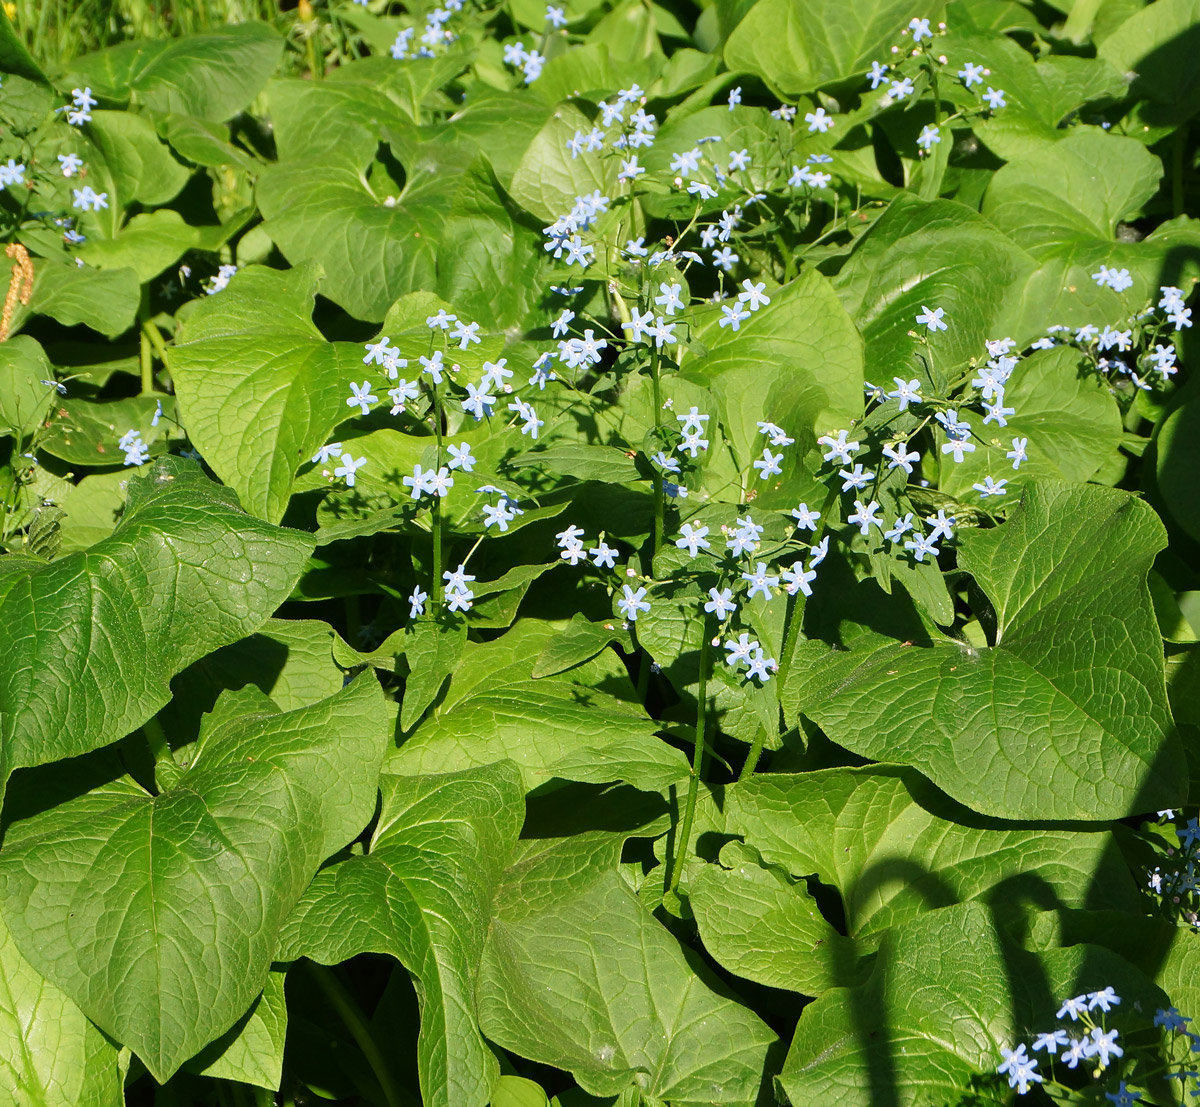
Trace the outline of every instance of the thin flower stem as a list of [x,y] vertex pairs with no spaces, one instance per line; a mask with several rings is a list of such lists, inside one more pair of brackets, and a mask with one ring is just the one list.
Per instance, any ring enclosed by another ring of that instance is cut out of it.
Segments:
[[[791,596],[789,600],[786,618],[786,626],[782,654],[779,660],[779,669],[776,676],[781,690],[785,687],[791,659],[799,632],[801,618],[797,616],[795,597]],[[821,517],[816,530],[812,536],[812,545],[820,542],[831,512],[838,501],[839,494],[835,488],[830,488],[821,510]],[[761,754],[761,743],[757,752]]]
[[749,779],[753,774],[760,758],[765,744],[766,734],[765,727],[760,726],[759,730],[752,744],[746,760],[743,765],[738,777],[739,782]]
[[[664,500],[663,479],[656,472],[654,478],[654,524],[652,554],[656,557],[661,550],[664,531]],[[662,407],[659,369],[660,365],[660,354],[657,348],[651,350],[651,372],[655,430],[658,432]]]
[[710,646],[709,621],[706,616],[702,623],[703,637],[701,643],[696,727],[692,769],[689,779],[685,808],[676,845],[675,856],[670,875],[669,892],[676,893],[687,856],[694,817],[699,785],[703,771],[706,748],[706,727],[707,683],[710,664]]
[[[443,601],[443,517],[441,496],[434,495],[432,507],[432,556],[433,560],[431,593],[433,600],[430,608],[431,616],[438,611]],[[432,387],[433,399],[433,418],[437,450],[437,454],[434,468],[435,472],[440,471],[443,459],[442,400],[439,388],[435,383]]]

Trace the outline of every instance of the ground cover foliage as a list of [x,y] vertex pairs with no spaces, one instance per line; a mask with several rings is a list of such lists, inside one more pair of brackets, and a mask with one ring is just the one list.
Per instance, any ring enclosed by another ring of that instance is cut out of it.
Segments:
[[0,218],[12,271],[0,326],[0,1102],[27,1105],[354,1103],[437,1107],[756,1104],[1184,1103],[1200,1094],[1197,778],[1200,773],[1200,395],[1189,363],[1200,256],[1194,115],[1200,107],[1200,7],[1192,0],[862,2],[582,0],[429,5],[341,0],[226,24],[168,19],[88,24],[104,49],[80,52],[67,9],[6,5],[0,17]]

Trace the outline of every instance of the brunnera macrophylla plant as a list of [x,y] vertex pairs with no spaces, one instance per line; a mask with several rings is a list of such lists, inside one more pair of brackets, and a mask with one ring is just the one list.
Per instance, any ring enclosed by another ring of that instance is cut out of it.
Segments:
[[85,54],[53,72],[26,46],[44,34],[0,16],[0,223],[12,268],[0,323],[0,1101],[29,1104],[357,1102],[472,1107],[743,1104],[1186,1103],[1200,1091],[1195,778],[1200,746],[1199,408],[1189,360],[1197,279],[1194,13],[1187,3],[1035,10],[1015,2],[695,5],[616,0],[430,6],[335,0],[278,17]]

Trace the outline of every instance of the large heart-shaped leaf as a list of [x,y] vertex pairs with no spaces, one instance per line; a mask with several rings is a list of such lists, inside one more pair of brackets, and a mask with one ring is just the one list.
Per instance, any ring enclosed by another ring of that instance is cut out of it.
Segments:
[[460,770],[509,758],[520,767],[527,790],[557,779],[603,783],[622,780],[649,791],[660,791],[683,779],[689,770],[684,753],[656,737],[657,725],[640,706],[606,690],[629,682],[614,655],[608,654],[562,675],[533,680],[531,673],[539,655],[554,633],[552,626],[530,620],[521,622],[499,640],[468,647],[440,702],[388,758],[386,771],[402,775]]
[[327,342],[313,323],[311,313],[319,281],[316,268],[305,266],[287,272],[254,267],[238,274],[228,289],[200,304],[184,326],[168,357],[182,412],[193,442],[220,477],[237,491],[246,509],[276,522],[283,515],[297,470],[328,438],[329,432],[345,417],[348,382],[363,372],[361,346]]
[[239,1018],[265,985],[281,925],[324,858],[344,846],[363,828],[374,808],[379,765],[389,729],[383,696],[369,674],[325,701],[293,712],[241,717],[208,732],[195,761],[171,789],[155,797],[131,787],[126,795],[87,796],[57,808],[50,832],[22,837],[0,855],[0,905],[21,953],[106,1032],[132,1048],[160,1082]]
[[49,564],[15,558],[4,561],[0,584],[0,783],[15,769],[79,755],[119,739],[154,715],[170,699],[169,679],[200,656],[257,630],[289,593],[311,549],[313,541],[303,534],[270,526],[242,513],[229,493],[205,479],[192,463],[162,462],[145,478],[131,482],[128,506],[114,534],[88,550]]
[[735,841],[722,848],[718,864],[696,866],[690,877],[688,898],[706,951],[728,971],[759,984],[815,996],[832,987],[854,984],[862,974],[858,944],[838,931],[824,916],[803,882],[794,881],[782,869],[763,862],[755,849]]
[[435,252],[449,200],[443,183],[410,184],[399,198],[377,192],[365,180],[360,167],[341,158],[333,158],[315,165],[306,162],[284,163],[267,168],[260,179],[257,196],[267,232],[293,264],[318,261],[326,273],[325,294],[358,318],[381,321],[392,302],[405,293],[432,286],[435,279]]
[[860,648],[833,651],[818,641],[803,644],[791,671],[787,697],[837,741],[864,756],[913,764],[953,797],[980,812],[1005,818],[1104,819],[1173,806],[1180,802],[1187,775],[1166,702],[1161,641],[1145,578],[1164,537],[1162,525],[1149,507],[1124,491],[1041,482],[1028,485],[1006,527],[962,533],[958,564],[972,575],[991,605],[984,617],[993,625],[993,646],[979,648],[950,639],[919,646],[872,634]]
[[418,1055],[423,1102],[442,1107],[485,1107],[497,1072],[495,1061],[480,1035],[474,1015],[473,980],[490,920],[492,897],[524,818],[523,789],[515,766],[505,762],[465,772],[417,777],[382,777],[383,807],[368,853],[325,868],[312,883],[283,930],[280,958],[304,956],[331,965],[363,952],[388,953],[402,962],[419,984],[422,1008]]
[[758,1100],[766,1053],[775,1036],[751,1011],[714,990],[687,959],[673,937],[657,923],[615,869],[622,841],[614,835],[584,834],[562,841],[530,842],[501,885],[479,975],[477,1000],[481,1026],[491,1040],[528,1058],[569,1070],[584,1089],[594,1095],[616,1095],[633,1083],[650,1096],[676,1104],[752,1105]]

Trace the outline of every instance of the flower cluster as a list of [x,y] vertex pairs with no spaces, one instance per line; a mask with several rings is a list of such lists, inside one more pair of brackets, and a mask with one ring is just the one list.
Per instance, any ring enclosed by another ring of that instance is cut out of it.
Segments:
[[[1200,929],[1200,819],[1192,816],[1182,828],[1169,823],[1163,829],[1168,831],[1173,829],[1179,846],[1166,848],[1168,863],[1166,869],[1161,864],[1147,873],[1147,887],[1158,897],[1173,916],[1180,918],[1190,926]],[[1174,819],[1174,811],[1161,811],[1159,815],[1167,819]]]
[[457,40],[458,35],[449,29],[448,25],[454,15],[462,11],[465,0],[446,0],[442,6],[432,8],[425,16],[425,25],[421,33],[418,46],[413,49],[413,41],[417,34],[417,28],[411,25],[401,29],[397,34],[390,50],[392,58],[399,60],[411,58],[431,58],[436,56],[437,48],[444,48]]
[[[1065,999],[1055,1015],[1063,1025],[1035,1034],[1031,1047],[1034,1053],[1045,1052],[1048,1065],[1047,1073],[1039,1072],[1039,1060],[1031,1056],[1025,1043],[1000,1050],[1002,1060],[996,1072],[1007,1077],[1009,1086],[1024,1096],[1034,1084],[1053,1085],[1065,1094],[1071,1091],[1065,1084],[1068,1072],[1086,1072],[1106,1090],[1103,1096],[1117,1107],[1127,1107],[1142,1100],[1142,1094],[1130,1088],[1119,1069],[1132,1066],[1132,1058],[1122,1063],[1127,1049],[1118,1043],[1119,1030],[1107,1028],[1106,1016],[1122,1003],[1112,986]],[[1189,1080],[1200,1080],[1199,1074],[1172,1060],[1175,1042],[1181,1038],[1187,1042],[1192,1053],[1200,1052],[1200,1036],[1186,1028],[1192,1020],[1172,1007],[1156,1011],[1153,1024],[1171,1036],[1167,1044],[1168,1076],[1186,1085]],[[1056,1072],[1056,1064],[1068,1071]]]

